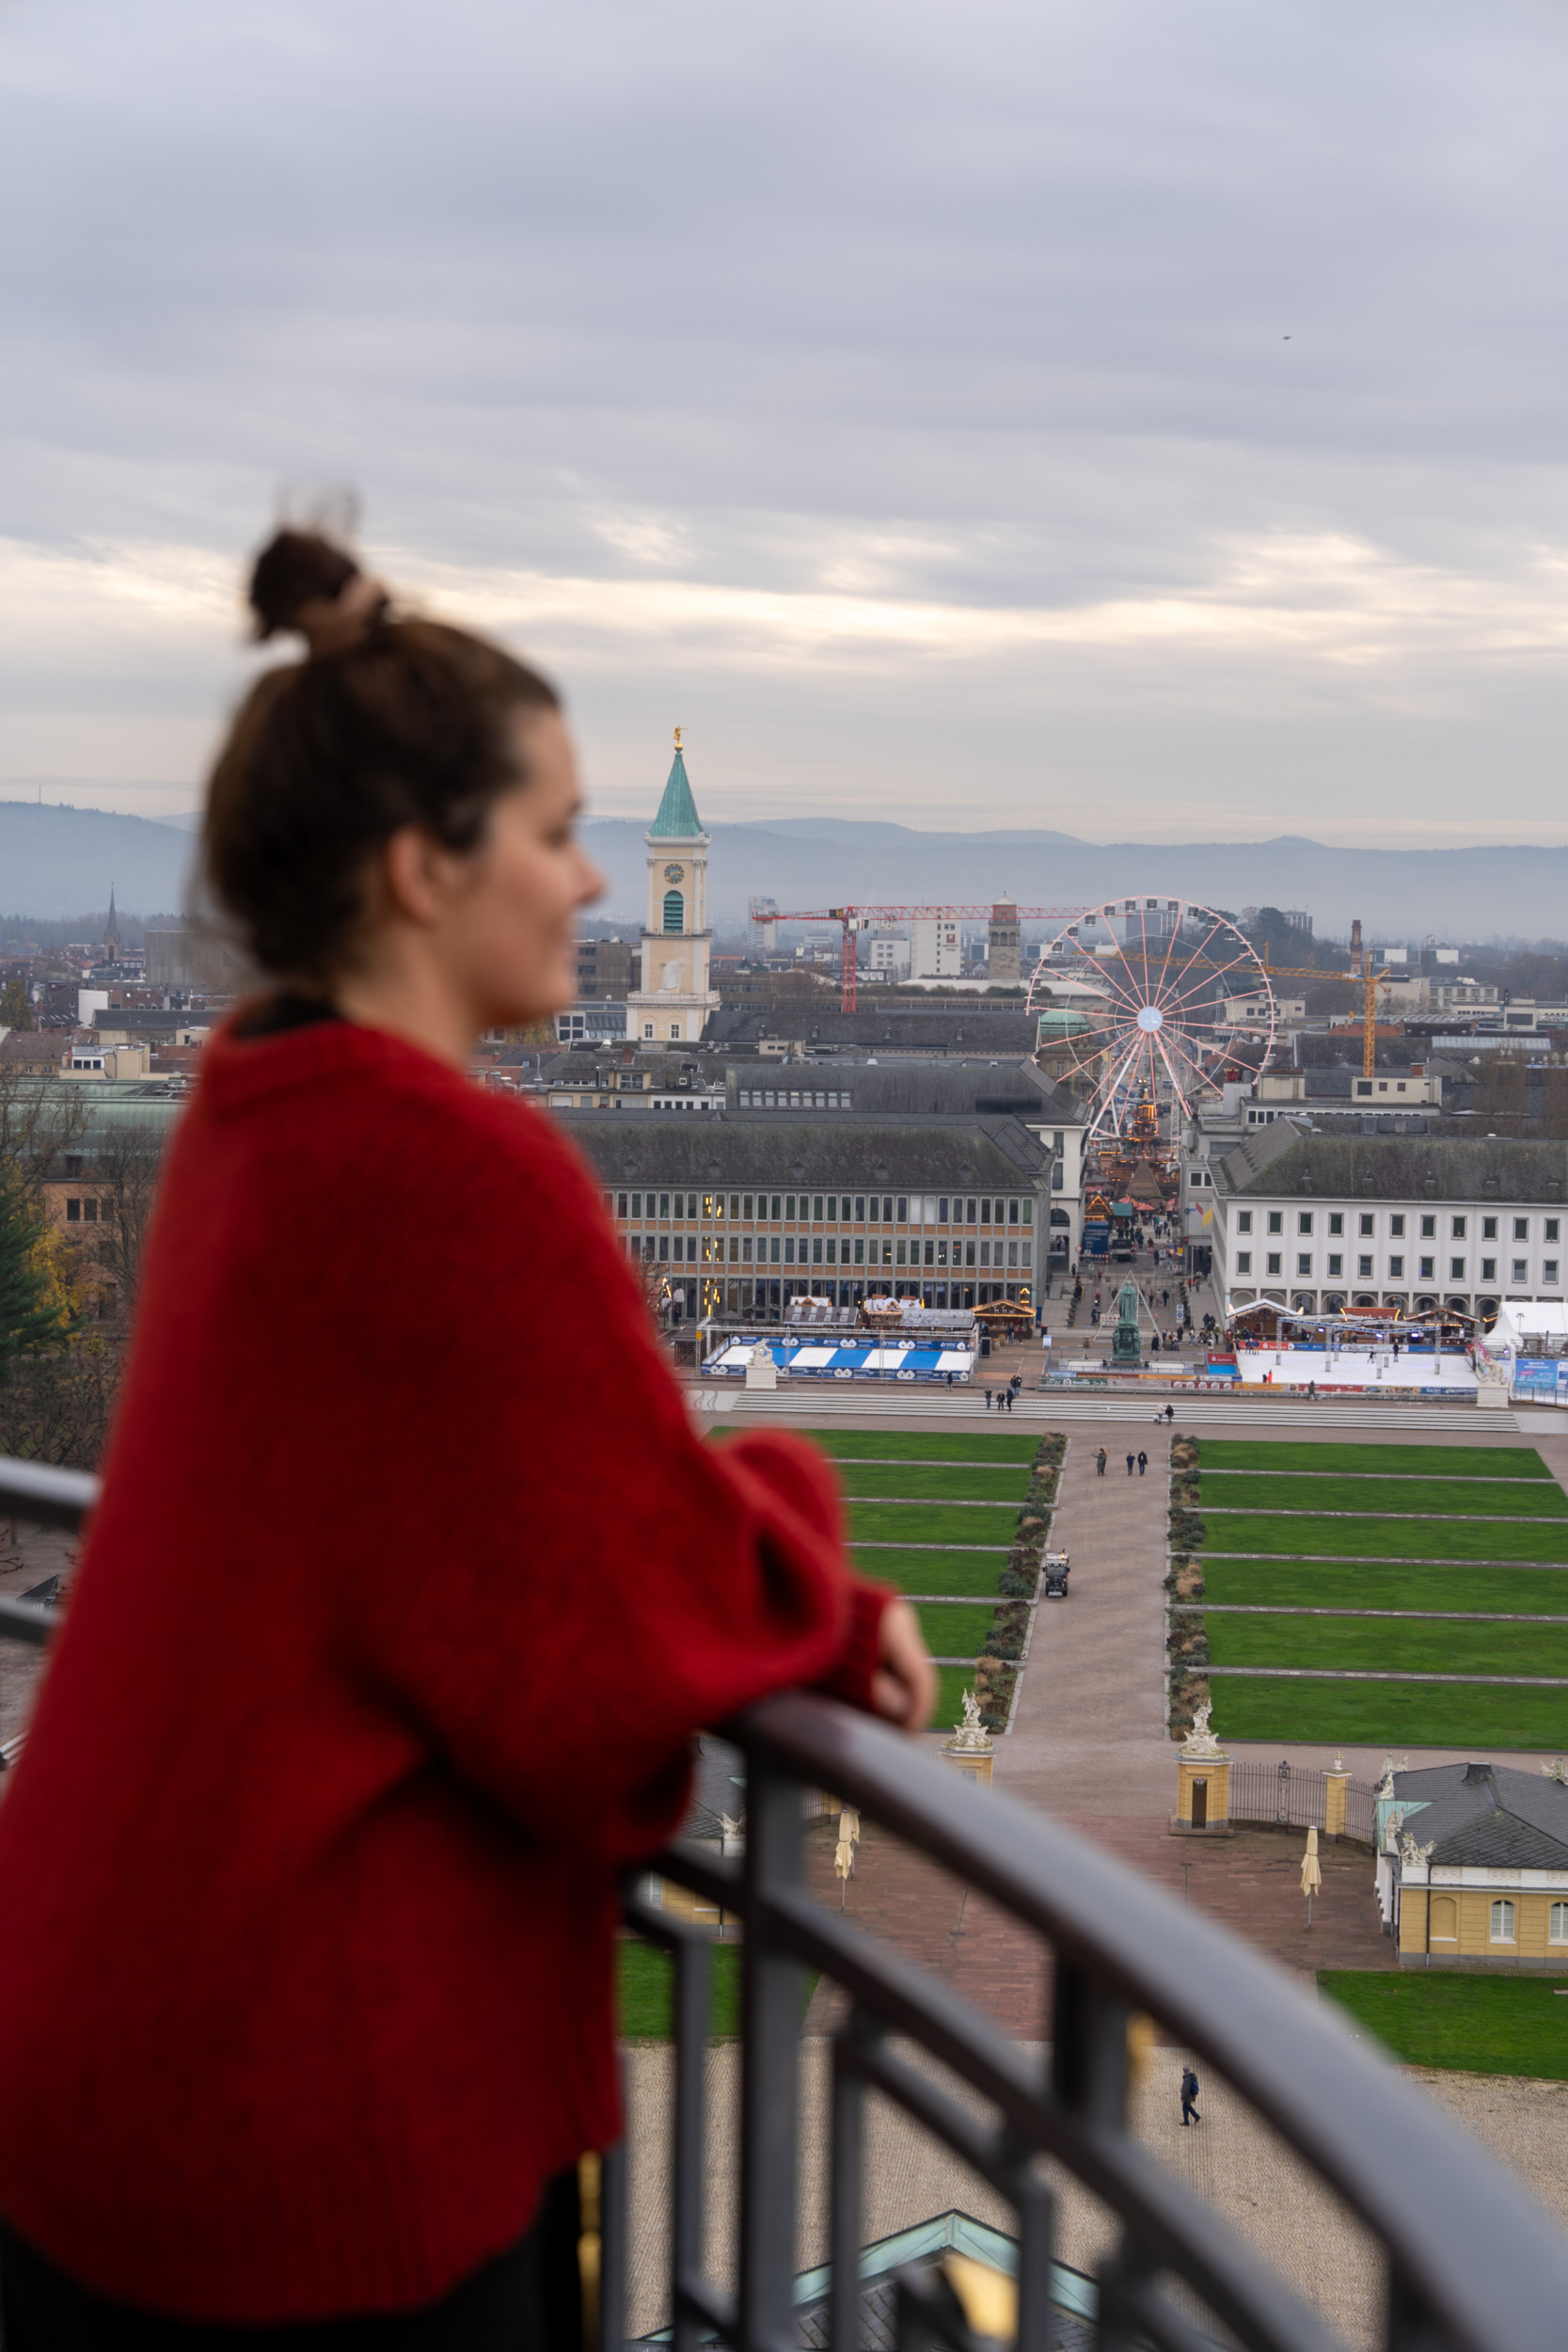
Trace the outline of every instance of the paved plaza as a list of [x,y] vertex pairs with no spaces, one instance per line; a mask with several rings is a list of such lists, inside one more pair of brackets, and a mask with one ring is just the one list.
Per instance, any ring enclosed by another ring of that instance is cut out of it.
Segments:
[[[1153,1406],[1027,1392],[1006,1425],[1064,1428],[1069,1439],[1050,1542],[1072,1554],[1071,1599],[1039,1607],[1011,1731],[996,1744],[995,1786],[1045,1811],[1239,1933],[1297,1978],[1308,1998],[1321,1967],[1393,1968],[1394,1948],[1380,1928],[1366,1848],[1322,1843],[1323,1885],[1309,1930],[1298,1884],[1304,1833],[1245,1827],[1223,1841],[1172,1837],[1176,1750],[1165,1731],[1164,1648],[1168,1431],[1153,1427]],[[1371,2342],[1382,2280],[1364,2235],[1226,2086],[1204,2074],[1203,2127],[1181,2130],[1176,2088],[1185,2053],[1156,2048],[1134,2106],[1140,2136],[1261,2249],[1353,2342]],[[868,1822],[845,1902],[849,1915],[952,1984],[1022,2042],[1049,2029],[1050,1962],[1036,1940],[935,1866]],[[1534,1443],[1560,1483],[1568,1484],[1568,1417],[1526,1409],[1483,1414],[1465,1406],[1308,1405],[1203,1396],[1177,1399],[1175,1427],[1241,1434],[1260,1426],[1306,1439],[1513,1446]],[[1434,2102],[1475,2135],[1568,2225],[1567,2084],[1441,2073],[1417,2076]],[[1006,2230],[1009,2217],[994,2196],[895,2114],[882,2114],[869,2166],[868,2240],[956,2205]],[[942,1431],[998,1424],[976,1395],[905,1396],[841,1390],[728,1400],[728,1414],[786,1425]],[[807,2201],[801,2265],[822,2259],[823,2038],[840,2015],[841,1996],[823,1983],[809,2006],[804,2074]],[[1067,2186],[1060,2258],[1089,2270],[1106,2238],[1094,2201]],[[631,2085],[640,2143],[651,2149],[663,2123],[662,2057],[635,2052]],[[638,2206],[638,2289],[647,2313],[657,2304],[659,2222],[657,2196],[645,2186]],[[733,2142],[733,2052],[713,2053],[716,2183]],[[837,1904],[831,1820],[809,1831],[808,1880],[822,1900]],[[1227,1742],[1232,1753],[1320,1769],[1332,1760],[1323,1747]],[[1344,1760],[1358,1778],[1376,1779],[1383,1752],[1349,1748]],[[1415,1750],[1412,1764],[1468,1759],[1468,1750]],[[1145,1446],[1148,1471],[1127,1475],[1126,1454]],[[1537,1757],[1510,1752],[1506,1761],[1530,1771]],[[1103,1480],[1094,1467],[1102,1442],[1109,1457]]]

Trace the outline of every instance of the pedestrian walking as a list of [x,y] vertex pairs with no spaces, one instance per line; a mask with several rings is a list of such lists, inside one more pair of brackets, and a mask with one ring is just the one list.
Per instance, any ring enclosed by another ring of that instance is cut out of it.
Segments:
[[1137,1465],[1139,1477],[1146,1475],[1148,1465],[1148,1455],[1146,1450],[1140,1449],[1137,1454]]
[[1183,2069],[1180,2085],[1181,2109],[1181,2122],[1183,2128],[1191,2122],[1202,2122],[1196,2103],[1199,2093],[1199,2082],[1195,2071],[1189,2066]]
[[1099,1448],[1096,1457],[1097,1475],[1102,1479],[1105,1475],[1108,1458],[1107,1450],[1103,1444]]
[[[622,2135],[612,2012],[619,1872],[679,1826],[694,1731],[767,1692],[814,1685],[919,1734],[937,1694],[912,1609],[851,1572],[833,1475],[811,1449],[758,1429],[733,1469],[690,1421],[590,1172],[549,1118],[470,1082],[483,1034],[553,1021],[576,995],[573,936],[604,885],[580,837],[575,755],[555,689],[497,644],[397,609],[341,548],[286,531],[259,558],[250,590],[260,635],[301,633],[310,657],[262,671],[217,756],[201,838],[204,877],[259,977],[214,1033],[162,1177],[110,1456],[20,1772],[0,1804],[0,2322],[10,2344],[243,2352],[310,2339],[367,2352],[482,2352],[580,2340],[581,2318],[545,2312],[578,2256],[578,2158]],[[622,1541],[581,1577],[580,1409],[614,1363]],[[595,1692],[593,1769],[567,1785],[543,1724],[584,1661]],[[171,1478],[147,1434],[174,1426],[185,1450]],[[470,1234],[486,1236],[484,1281],[461,1280]],[[547,1316],[549,1355],[517,1343]]]
[[984,1391],[985,1402],[985,1407],[988,1411],[991,1408],[992,1395],[992,1390],[988,1386]]
[[1164,1410],[1164,1416],[1167,1425],[1174,1422],[1174,1408],[1173,1405],[1168,1404]]
[[1126,1462],[1127,1473],[1130,1478],[1134,1474],[1135,1457],[1133,1453],[1130,1451],[1126,1455]]

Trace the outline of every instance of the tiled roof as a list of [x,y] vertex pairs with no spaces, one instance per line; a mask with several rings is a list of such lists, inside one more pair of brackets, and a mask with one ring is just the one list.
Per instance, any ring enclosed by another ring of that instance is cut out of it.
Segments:
[[906,1189],[1026,1188],[1044,1176],[1052,1156],[1017,1119],[879,1117],[724,1110],[701,1117],[648,1110],[629,1120],[622,1113],[589,1111],[555,1113],[607,1183],[662,1182],[762,1189],[790,1183],[829,1187],[875,1184]]
[[733,1008],[710,1017],[704,1041],[737,1049],[768,1038],[799,1040],[826,1050],[858,1047],[868,1052],[960,1051],[1016,1058],[1034,1054],[1038,1019],[1026,1011],[982,1007],[944,1012],[888,1009],[874,1005],[848,1014],[821,1006],[775,1006],[758,1011]]
[[1283,1118],[1255,1132],[1218,1164],[1215,1176],[1221,1189],[1236,1195],[1315,1194],[1324,1198],[1412,1200],[1425,1196],[1441,1200],[1561,1202],[1568,1192],[1568,1147],[1562,1142],[1517,1138],[1398,1134],[1306,1134],[1293,1119]]
[[881,1113],[1013,1115],[1037,1120],[1069,1121],[1083,1116],[1078,1104],[1059,1100],[1050,1081],[1033,1061],[1006,1056],[994,1060],[901,1057],[886,1063],[866,1060],[800,1063],[764,1058],[724,1061],[725,1083],[733,1091],[779,1090],[792,1087],[835,1085],[851,1091],[857,1110]]
[[1568,1867],[1568,1788],[1541,1773],[1531,1774],[1485,1763],[1448,1765],[1395,1774],[1396,1799],[1419,1802],[1422,1810],[1411,1817],[1407,1827],[1419,1843],[1433,1845],[1433,1861],[1440,1864],[1561,1869]]

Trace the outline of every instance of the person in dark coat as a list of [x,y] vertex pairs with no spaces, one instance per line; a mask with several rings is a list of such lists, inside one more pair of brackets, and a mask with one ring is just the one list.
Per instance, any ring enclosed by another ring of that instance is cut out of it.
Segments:
[[1130,1450],[1126,1455],[1126,1464],[1127,1473],[1130,1478],[1134,1474],[1135,1456]]
[[1180,2086],[1181,2108],[1181,2122],[1183,2128],[1191,2122],[1201,2122],[1201,2118],[1196,2109],[1196,2101],[1200,2092],[1198,2079],[1193,2069],[1189,2066],[1183,2069]]
[[1137,1462],[1138,1473],[1140,1477],[1146,1474],[1148,1464],[1148,1455],[1146,1450],[1140,1449],[1137,1455]]
[[1102,1444],[1098,1451],[1096,1457],[1097,1475],[1102,1478],[1105,1474],[1108,1457],[1106,1449]]

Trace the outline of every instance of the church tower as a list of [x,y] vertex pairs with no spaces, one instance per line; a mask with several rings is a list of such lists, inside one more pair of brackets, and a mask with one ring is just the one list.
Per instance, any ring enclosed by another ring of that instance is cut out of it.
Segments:
[[667,1046],[689,1044],[701,1038],[709,1014],[719,1009],[719,996],[709,984],[710,938],[705,903],[708,840],[694,807],[678,727],[674,734],[674,756],[657,813],[645,837],[648,871],[646,910],[641,941],[641,987],[628,997],[627,1034],[635,1041]]

